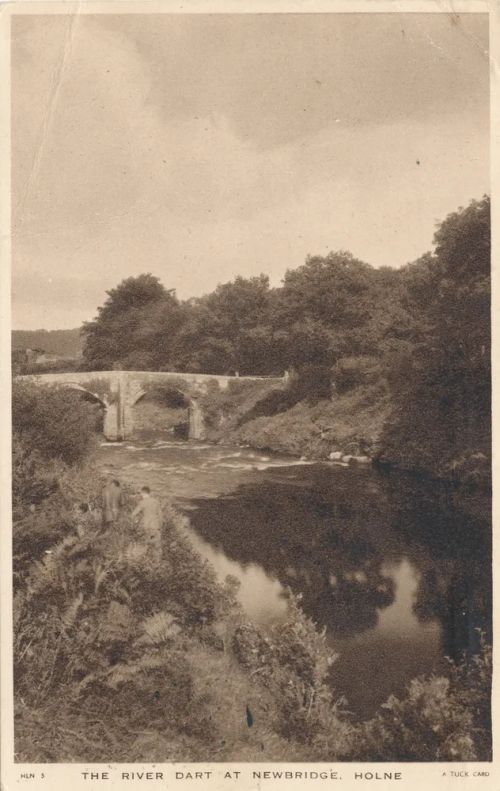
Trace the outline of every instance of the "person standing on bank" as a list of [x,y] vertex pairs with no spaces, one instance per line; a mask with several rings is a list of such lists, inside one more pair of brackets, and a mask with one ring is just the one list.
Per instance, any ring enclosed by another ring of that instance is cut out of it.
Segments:
[[151,496],[150,488],[144,485],[141,489],[141,500],[131,515],[135,518],[142,515],[141,525],[146,541],[161,551],[161,538],[162,516],[161,506],[158,500]]
[[115,479],[108,482],[104,488],[102,494],[102,510],[103,524],[105,527],[117,521],[122,504],[122,494],[120,482]]

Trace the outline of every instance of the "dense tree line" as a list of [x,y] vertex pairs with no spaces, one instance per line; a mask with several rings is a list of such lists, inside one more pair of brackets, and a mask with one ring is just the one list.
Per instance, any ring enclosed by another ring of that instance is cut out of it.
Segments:
[[401,305],[401,272],[388,268],[376,269],[356,259],[346,251],[308,258],[303,266],[287,272],[281,288],[271,289],[267,275],[246,279],[238,276],[233,282],[219,285],[214,292],[204,297],[181,302],[150,273],[127,279],[110,291],[95,320],[84,325],[84,359],[86,369],[101,370],[112,368],[196,371],[218,374],[238,372],[242,374],[282,374],[285,369],[313,364],[332,368],[341,357],[380,354],[390,340],[406,333],[404,310]]
[[89,370],[116,368],[191,371],[221,374],[281,375],[285,370],[295,370],[299,396],[319,399],[357,387],[371,377],[385,379],[390,389],[394,407],[383,440],[383,456],[402,465],[429,468],[436,453],[445,464],[468,449],[487,456],[489,446],[490,348],[490,200],[486,197],[448,216],[435,231],[434,251],[399,269],[384,267],[376,269],[344,251],[308,257],[303,266],[286,271],[281,288],[270,288],[268,276],[235,279],[203,297],[181,302],[150,273],[123,281],[109,293],[95,320],[84,325],[84,366]]

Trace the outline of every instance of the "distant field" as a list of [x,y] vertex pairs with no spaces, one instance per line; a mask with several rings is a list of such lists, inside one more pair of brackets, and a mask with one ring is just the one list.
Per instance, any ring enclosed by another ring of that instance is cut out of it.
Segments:
[[54,331],[40,330],[31,331],[15,330],[12,331],[12,349],[29,348],[33,348],[40,349],[48,353],[56,354],[65,357],[80,357],[82,353],[82,341],[80,337],[80,328],[66,330],[52,330]]

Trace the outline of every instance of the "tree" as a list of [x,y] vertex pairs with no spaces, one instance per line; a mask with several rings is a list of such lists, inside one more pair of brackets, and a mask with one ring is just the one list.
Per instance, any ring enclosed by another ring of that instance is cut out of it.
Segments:
[[[143,274],[122,281],[117,287],[107,292],[108,297],[105,303],[98,310],[98,315],[94,321],[85,323],[83,328],[84,344],[83,354],[87,370],[102,370],[111,369],[117,363],[124,368],[153,369],[165,365],[171,355],[173,340],[184,318],[184,312],[173,293],[166,290],[157,277],[150,274]],[[141,361],[141,352],[145,355]]]
[[231,341],[233,348],[232,368],[242,373],[253,373],[262,361],[255,358],[260,357],[259,346],[252,342],[256,337],[253,331],[258,331],[268,324],[269,308],[269,280],[266,275],[246,279],[239,276],[232,282],[220,285],[206,298],[205,305],[213,318],[211,335]]
[[309,256],[303,266],[286,272],[283,283],[280,314],[284,321],[292,322],[307,318],[319,321],[331,327],[344,328],[352,328],[364,323],[370,315],[370,297],[374,282],[374,268],[356,259],[346,251],[330,252],[326,257]]
[[488,459],[490,452],[490,256],[490,202],[487,196],[481,201],[474,201],[466,208],[449,215],[437,230],[435,236],[435,252],[424,256],[404,273],[410,312],[416,317],[414,343],[410,355],[392,368],[390,376],[394,407],[391,419],[387,426],[383,444],[385,457],[409,467],[419,467],[445,473],[470,467],[470,460]]
[[262,275],[250,278],[236,277],[234,281],[220,285],[210,294],[189,304],[189,316],[178,337],[177,357],[181,369],[196,370],[217,374],[226,374],[238,371],[243,374],[268,373],[276,365],[273,352],[273,330],[270,324],[270,294],[268,276]]

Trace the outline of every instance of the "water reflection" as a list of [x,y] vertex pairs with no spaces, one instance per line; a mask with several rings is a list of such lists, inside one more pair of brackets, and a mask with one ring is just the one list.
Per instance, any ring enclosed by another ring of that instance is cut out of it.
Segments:
[[327,633],[340,657],[332,669],[332,683],[348,697],[351,708],[366,717],[391,693],[400,694],[408,681],[420,673],[428,673],[443,654],[457,658],[464,650],[473,651],[477,645],[477,626],[491,633],[491,556],[489,499],[485,494],[461,492],[410,476],[380,473],[370,469],[352,469],[267,457],[249,450],[220,448],[204,444],[161,442],[149,446],[109,447],[102,451],[101,465],[137,487],[147,482],[157,494],[172,496],[189,514],[189,534],[197,549],[213,563],[221,578],[231,573],[241,581],[240,600],[251,618],[265,624],[286,617],[286,588],[302,595],[302,608]]
[[[465,507],[456,493],[417,481],[379,475],[370,471],[331,470],[320,467],[301,471],[300,486],[288,473],[256,483],[242,484],[228,496],[191,501],[197,508],[191,515],[192,528],[241,567],[256,563],[272,578],[302,595],[302,609],[327,632],[341,656],[332,671],[332,682],[347,695],[352,708],[366,717],[391,693],[400,694],[411,677],[431,671],[437,660],[445,654],[457,659],[463,652],[477,650],[479,627],[490,632],[491,596],[488,513],[480,508]],[[267,598],[266,620],[271,620],[275,601],[282,601],[277,596]]]
[[392,694],[399,694],[410,679],[427,672],[441,658],[441,626],[436,619],[422,624],[414,610],[415,597],[419,582],[419,576],[415,567],[406,559],[383,569],[394,584],[394,598],[392,604],[379,612],[377,623],[372,629],[349,638],[334,641],[340,657],[332,668],[331,679],[333,686],[344,693],[352,710],[364,717],[372,715],[376,708]]
[[[346,486],[324,492],[313,487],[297,487],[294,481],[267,482],[257,484],[244,484],[229,496],[216,499],[194,501],[198,508],[191,513],[191,524],[196,533],[223,550],[225,556],[243,565],[257,562],[269,575],[302,595],[302,608],[321,626],[325,625],[334,636],[341,637],[361,632],[376,625],[379,611],[394,601],[394,579],[384,569],[390,552],[386,535],[382,535],[377,528],[375,506],[360,498],[355,501]],[[344,476],[343,483],[347,484],[349,478]]]
[[260,624],[268,624],[284,619],[287,613],[286,593],[279,581],[265,573],[262,567],[253,563],[243,565],[227,557],[223,551],[217,549],[203,539],[193,530],[186,526],[185,530],[196,550],[212,564],[221,580],[224,580],[230,574],[239,580],[238,598],[249,618]]

